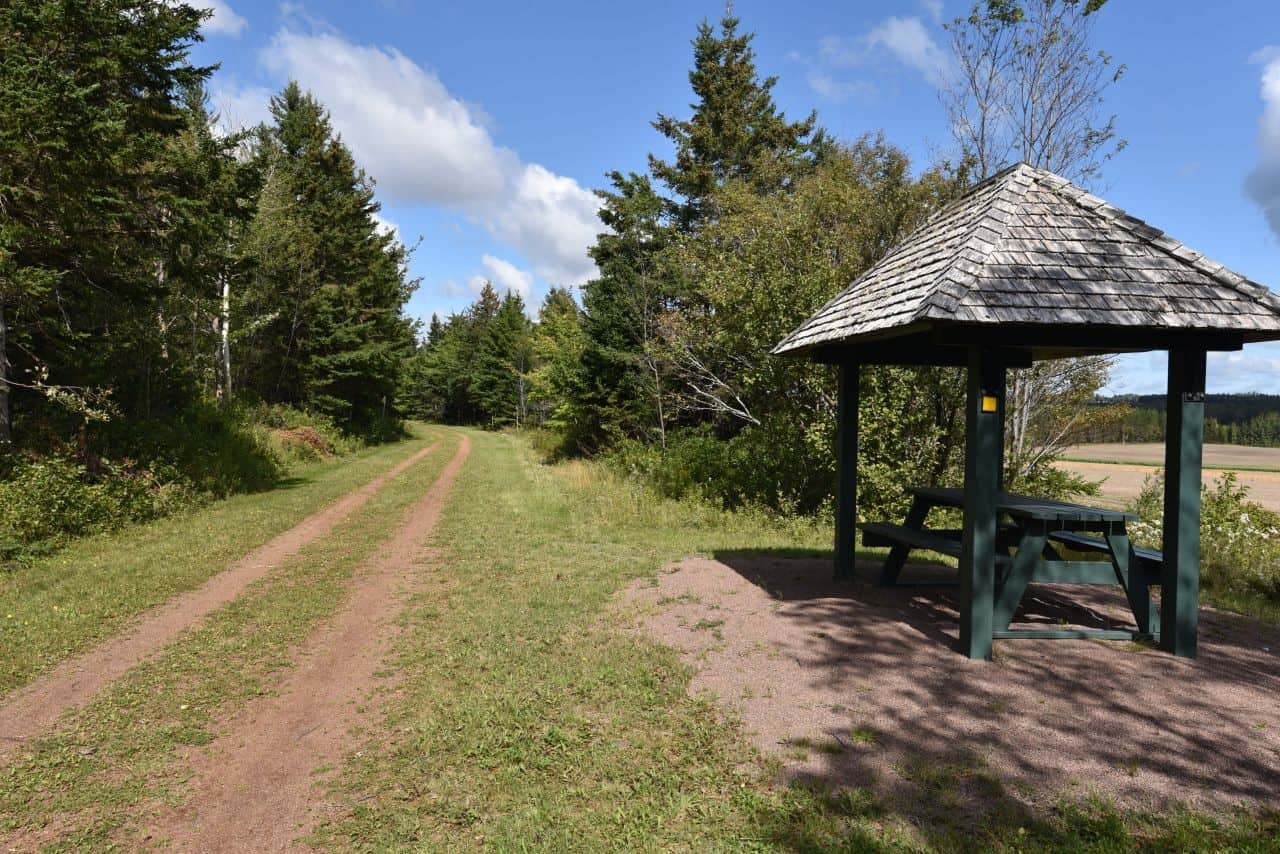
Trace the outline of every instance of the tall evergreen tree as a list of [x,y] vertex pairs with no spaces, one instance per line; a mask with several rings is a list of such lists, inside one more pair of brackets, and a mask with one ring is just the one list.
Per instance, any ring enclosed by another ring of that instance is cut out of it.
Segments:
[[150,314],[164,286],[155,272],[167,226],[164,202],[171,174],[157,167],[167,141],[184,126],[178,92],[199,83],[210,72],[187,61],[205,13],[188,5],[139,0],[11,0],[0,8],[0,286],[0,444],[11,437],[11,406],[17,400],[17,420],[59,416],[41,402],[53,398],[83,412],[98,405],[96,393],[138,385],[137,366],[146,362],[156,347],[155,335],[139,336],[134,319]]
[[708,21],[703,21],[693,42],[694,66],[688,76],[696,98],[690,119],[678,119],[661,113],[652,125],[675,145],[675,158],[669,162],[650,155],[650,169],[654,177],[672,189],[682,201],[677,208],[679,222],[686,228],[704,216],[706,203],[714,190],[730,179],[746,180],[765,192],[780,188],[812,154],[825,148],[825,135],[817,127],[816,112],[799,122],[789,122],[776,106],[771,95],[777,77],[759,78],[751,45],[754,34],[737,32],[741,21],[729,11],[721,18],[719,35]]
[[474,374],[473,391],[477,406],[490,426],[524,425],[528,404],[528,374],[532,368],[532,349],[531,326],[525,312],[525,303],[518,294],[508,292],[487,324],[480,339]]
[[274,125],[262,132],[261,153],[267,177],[250,245],[259,270],[250,314],[265,319],[254,334],[250,380],[264,398],[310,405],[359,430],[371,429],[393,410],[398,372],[413,345],[411,328],[400,312],[417,283],[407,280],[405,247],[377,227],[373,185],[333,130],[327,112],[293,81],[270,103]]

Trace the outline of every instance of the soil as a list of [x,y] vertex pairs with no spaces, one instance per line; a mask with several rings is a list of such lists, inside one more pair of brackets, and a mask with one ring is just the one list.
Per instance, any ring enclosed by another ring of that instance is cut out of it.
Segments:
[[235,599],[251,584],[309,544],[327,535],[336,525],[367,502],[398,475],[435,450],[438,444],[430,445],[251,552],[195,590],[182,594],[140,616],[130,629],[61,664],[12,693],[0,703],[0,760],[52,725],[64,712],[84,705],[104,687],[152,655],[204,617]]
[[397,630],[396,619],[409,593],[421,582],[420,560],[453,484],[468,455],[471,443],[464,435],[456,453],[421,501],[415,506],[392,539],[354,575],[351,594],[338,614],[304,643],[301,663],[284,675],[276,694],[253,702],[224,724],[224,733],[192,757],[189,800],[156,820],[148,840],[163,840],[177,851],[288,851],[302,846],[296,841],[341,807],[323,800],[324,769],[337,765],[350,750],[352,729],[370,717],[371,698],[387,681],[377,677]]
[[[972,662],[958,655],[958,614],[954,591],[931,587],[881,589],[872,583],[877,566],[859,566],[859,581],[833,583],[829,560],[727,554],[683,561],[659,575],[657,586],[634,585],[627,595],[642,633],[679,650],[695,671],[690,692],[709,693],[743,724],[763,754],[780,758],[786,778],[832,786],[868,786],[899,814],[928,823],[1003,808],[1048,809],[1060,799],[1100,793],[1129,808],[1166,809],[1178,803],[1209,811],[1280,804],[1280,629],[1231,615],[1202,609],[1199,659],[1186,660],[1128,642],[997,640],[994,662]],[[1110,589],[1033,585],[1017,621],[1087,625],[1124,623],[1124,600]],[[930,793],[949,776],[963,781],[952,794]],[[954,576],[954,569],[908,567],[908,573]]]

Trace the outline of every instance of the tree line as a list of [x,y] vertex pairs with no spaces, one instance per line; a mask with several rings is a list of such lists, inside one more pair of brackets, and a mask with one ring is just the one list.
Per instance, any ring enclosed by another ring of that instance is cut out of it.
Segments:
[[[413,360],[412,410],[425,417],[487,426],[534,425],[547,428],[557,454],[603,455],[675,494],[702,493],[730,505],[747,503],[810,512],[829,503],[834,481],[835,376],[830,367],[768,355],[773,345],[946,202],[1017,157],[1089,180],[1119,146],[1112,121],[1094,123],[1110,58],[1087,49],[1096,1],[1038,0],[1022,4],[984,1],[949,26],[958,68],[945,100],[957,138],[957,155],[916,170],[904,152],[874,132],[854,141],[835,140],[812,114],[794,121],[772,99],[776,78],[758,73],[751,35],[732,14],[697,28],[689,77],[695,100],[686,118],[659,113],[652,125],[671,145],[671,156],[650,155],[646,172],[613,172],[600,196],[603,231],[589,251],[599,273],[577,295],[553,289],[530,322],[518,298],[485,290],[466,311],[435,320]],[[903,483],[954,483],[961,471],[964,384],[953,369],[864,367],[861,378],[860,501],[871,512],[900,503]],[[1107,378],[1109,360],[1052,362],[1015,375],[1011,384],[1009,483],[1059,492],[1071,487],[1047,462],[1105,415],[1086,406]],[[1029,98],[1041,106],[1030,115],[1013,108]],[[1055,130],[1026,133],[1032,122]]]
[[414,350],[415,328],[402,309],[417,283],[406,275],[407,249],[378,226],[374,186],[335,131],[322,104],[293,82],[271,100],[269,122],[241,132],[224,132],[209,108],[205,85],[214,68],[195,66],[189,56],[208,10],[155,0],[16,0],[0,9],[0,385],[0,445],[33,450],[104,443],[129,454],[129,435],[216,401],[228,407],[236,400],[279,402],[322,413],[349,431],[374,436],[395,432],[397,393],[405,360]]
[[[1207,442],[1269,447],[1280,447],[1280,396],[1257,394],[1211,394],[1206,396],[1204,434]],[[1165,400],[1163,394],[1101,398],[1094,402],[1094,406],[1114,413],[1113,417],[1104,420],[1084,437],[1085,442],[1164,442],[1166,429]]]

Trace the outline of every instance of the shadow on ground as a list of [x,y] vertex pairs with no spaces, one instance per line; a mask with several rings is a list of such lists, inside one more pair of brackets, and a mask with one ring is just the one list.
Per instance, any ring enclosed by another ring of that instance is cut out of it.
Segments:
[[[884,589],[872,584],[877,566],[860,563],[857,581],[834,583],[828,559],[725,552],[715,560],[689,559],[661,574],[657,588],[633,588],[632,598],[644,603],[642,623],[650,635],[681,650],[696,670],[692,690],[712,692],[741,718],[765,754],[780,757],[788,779],[824,788],[869,787],[893,810],[922,823],[953,822],[959,814],[975,820],[1020,822],[1041,809],[1099,793],[1125,809],[1166,809],[1180,803],[1204,811],[1280,806],[1280,630],[1232,615],[1203,611],[1200,658],[1192,662],[1127,642],[997,640],[994,663],[968,661],[957,653],[958,613],[955,591],[928,587]],[[1124,625],[1125,604],[1117,590],[1043,585],[1030,589],[1018,622],[1099,626]],[[954,577],[954,569],[912,566],[913,577]]]

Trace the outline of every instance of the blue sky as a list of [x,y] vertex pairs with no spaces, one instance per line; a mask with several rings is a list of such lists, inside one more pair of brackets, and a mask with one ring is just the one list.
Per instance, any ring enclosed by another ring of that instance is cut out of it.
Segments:
[[[213,82],[214,104],[233,125],[264,119],[267,98],[292,76],[330,107],[335,125],[377,183],[385,221],[409,244],[422,240],[411,265],[423,282],[409,309],[421,318],[462,308],[485,278],[522,293],[535,305],[551,284],[580,285],[594,270],[583,252],[597,230],[592,190],[610,169],[643,171],[647,153],[669,151],[648,123],[657,113],[688,114],[690,41],[698,20],[720,16],[723,2],[562,3],[378,2],[267,2],[200,0],[214,10],[196,59],[222,65]],[[1097,17],[1096,41],[1128,69],[1106,100],[1129,147],[1108,164],[1097,193],[1225,265],[1273,288],[1280,288],[1280,5],[1273,0],[1235,0],[1228,4],[1159,0],[1112,0]],[[797,118],[816,108],[822,124],[842,139],[877,131],[910,154],[918,169],[953,150],[935,86],[947,53],[942,22],[967,12],[969,0],[900,0],[896,2],[739,2],[734,11],[754,33],[760,70],[780,78],[775,93],[779,106]],[[1280,343],[1210,357],[1209,391],[1280,391]],[[1164,390],[1162,355],[1123,356],[1112,379],[1112,391],[1140,393]]]

